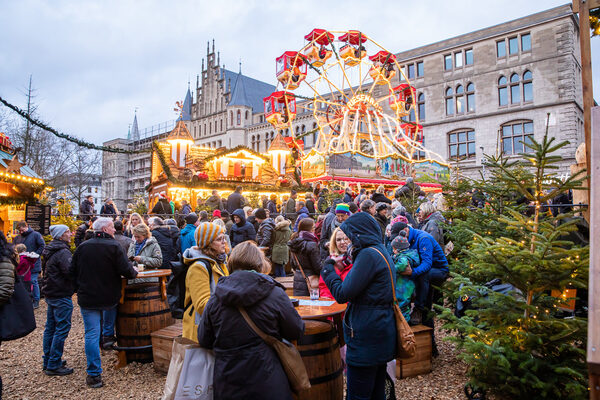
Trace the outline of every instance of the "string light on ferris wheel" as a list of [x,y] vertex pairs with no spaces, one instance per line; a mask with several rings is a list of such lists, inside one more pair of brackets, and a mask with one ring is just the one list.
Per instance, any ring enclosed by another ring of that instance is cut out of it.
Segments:
[[[283,89],[263,98],[266,120],[279,130],[290,128],[291,143],[302,153],[302,148],[297,142],[292,126],[297,113],[297,107],[312,111],[318,127],[318,138],[312,151],[322,155],[351,152],[378,159],[389,157],[398,157],[409,163],[433,161],[443,165],[447,165],[443,157],[424,148],[422,130],[415,107],[416,93],[398,63],[395,56],[362,32],[354,30],[338,32],[314,29],[303,38],[308,42],[298,51],[286,51],[276,59],[276,76]],[[292,92],[304,84],[314,93],[310,103],[296,104],[296,98],[308,99]],[[399,72],[404,83],[394,86],[392,82]],[[405,122],[401,118],[414,113],[415,122]],[[367,58],[367,46],[379,50]],[[309,75],[308,67],[317,73],[315,77]],[[384,104],[392,111],[392,116],[385,112]],[[357,70],[359,77],[358,81],[351,79]],[[374,90],[387,86],[387,90]],[[335,41],[340,47],[337,51]]]

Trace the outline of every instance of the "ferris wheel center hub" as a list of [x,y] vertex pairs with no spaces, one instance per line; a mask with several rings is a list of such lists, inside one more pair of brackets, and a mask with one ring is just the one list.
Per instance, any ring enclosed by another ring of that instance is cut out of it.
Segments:
[[346,105],[347,109],[351,111],[365,111],[369,107],[373,107],[377,112],[381,113],[383,110],[376,100],[370,95],[365,93],[358,93],[350,99]]

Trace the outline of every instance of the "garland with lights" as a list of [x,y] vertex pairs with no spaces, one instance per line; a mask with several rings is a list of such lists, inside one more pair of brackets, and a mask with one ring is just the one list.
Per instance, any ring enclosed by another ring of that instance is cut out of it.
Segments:
[[33,191],[34,193],[41,192],[45,187],[43,183],[42,184],[33,182],[29,182],[25,179],[12,178],[5,173],[4,174],[0,173],[0,181],[1,181],[13,184],[18,186],[21,185],[25,184],[29,186]]
[[0,206],[10,205],[14,206],[27,204],[32,201],[32,198],[18,197],[4,196],[0,196]]
[[113,147],[98,145],[84,141],[76,137],[63,133],[61,133],[49,126],[33,117],[25,111],[9,103],[0,96],[0,103],[12,110],[28,121],[32,124],[51,133],[59,138],[64,139],[79,146],[94,150],[97,150],[115,153],[132,154],[136,154],[149,152],[149,150],[127,150]]

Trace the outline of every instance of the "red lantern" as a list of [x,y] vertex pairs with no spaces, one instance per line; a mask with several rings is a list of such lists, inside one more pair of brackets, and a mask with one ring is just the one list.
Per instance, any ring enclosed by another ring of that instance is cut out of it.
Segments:
[[390,93],[389,104],[392,109],[396,111],[396,112],[399,117],[409,115],[411,107],[415,106],[414,105],[414,95],[415,89],[408,84],[400,84],[400,85],[392,89]]
[[350,66],[354,66],[358,64],[362,58],[366,57],[366,51],[362,44],[367,40],[366,36],[359,31],[354,30],[350,30],[345,34],[339,37],[338,39],[343,42],[346,42],[346,44],[340,48],[340,57],[344,59],[346,65]]
[[284,86],[288,90],[295,90],[305,78],[307,74],[307,67],[303,60],[303,56],[297,52],[292,51],[288,51],[276,59],[276,77]]
[[296,117],[296,103],[294,95],[291,93],[283,91],[278,91],[263,99],[265,116],[265,119],[277,129],[284,129],[288,127],[290,122]]
[[310,42],[307,48],[304,52],[304,54],[308,61],[315,67],[322,67],[328,58],[329,59],[332,55],[332,51],[325,47],[333,42],[334,38],[334,35],[323,29],[315,29],[303,38]]

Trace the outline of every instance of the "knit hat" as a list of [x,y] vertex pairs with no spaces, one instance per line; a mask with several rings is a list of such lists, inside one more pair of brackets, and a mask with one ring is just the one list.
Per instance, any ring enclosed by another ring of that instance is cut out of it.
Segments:
[[391,225],[391,235],[394,236],[400,232],[407,228],[408,225],[406,223],[402,222],[397,222]]
[[393,249],[400,250],[402,250],[406,249],[410,247],[410,245],[406,236],[406,232],[405,231],[401,231],[397,237],[393,240],[391,244]]
[[205,248],[217,238],[221,233],[225,233],[225,229],[214,223],[207,222],[203,222],[196,228],[194,237],[195,237],[197,245],[201,249]]
[[65,225],[59,224],[61,225],[51,225],[49,228],[50,233],[53,239],[57,239],[61,237],[65,232],[69,230],[69,228]]
[[184,221],[188,224],[192,225],[196,223],[198,219],[198,215],[194,212],[191,212],[184,217]]
[[261,208],[260,208],[255,211],[254,215],[256,219],[260,219],[262,220],[267,219],[267,217],[265,209]]
[[376,205],[376,212],[378,212],[380,211],[388,208],[388,204],[384,202],[378,202]]
[[213,212],[212,216],[215,217],[221,218],[222,214],[221,216],[221,211],[217,209],[216,208]]
[[408,220],[405,216],[401,215],[399,215],[392,219],[391,223],[392,227],[396,222],[404,222],[402,223],[408,224]]
[[335,211],[336,214],[342,214],[351,215],[351,213],[348,205],[344,203],[341,203],[336,206]]

